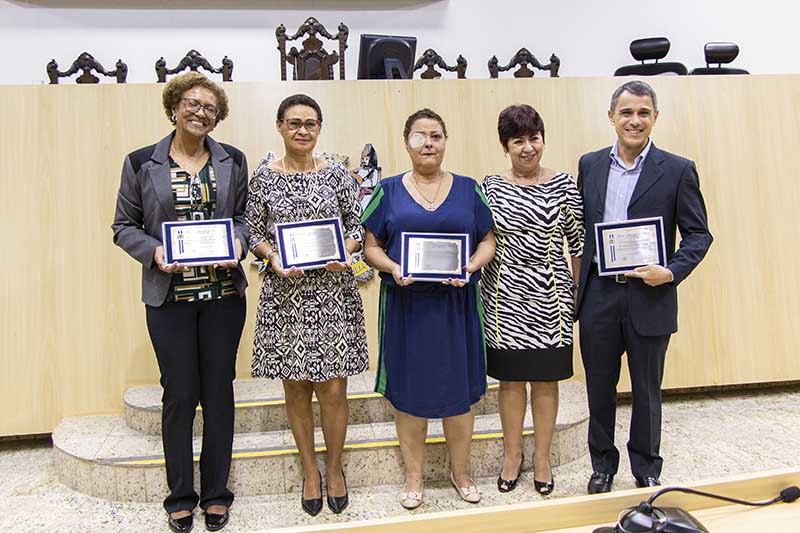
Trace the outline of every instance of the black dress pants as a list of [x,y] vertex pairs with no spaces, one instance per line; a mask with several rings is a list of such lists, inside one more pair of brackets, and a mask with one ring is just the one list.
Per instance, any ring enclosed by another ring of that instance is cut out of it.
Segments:
[[593,273],[589,275],[579,316],[581,353],[584,366],[590,415],[588,441],[593,469],[597,472],[614,475],[618,472],[619,452],[614,444],[617,384],[619,380],[622,353],[627,352],[629,373],[632,386],[632,410],[629,439],[627,446],[633,476],[659,477],[663,462],[660,454],[662,401],[661,394],[665,355],[670,336],[642,336],[636,332],[629,318],[627,284],[619,284],[611,278],[601,278]]
[[[231,505],[234,495],[227,487],[231,461],[234,421],[234,407],[233,384],[237,351],[246,315],[245,299],[235,294],[220,299],[189,302],[168,302],[159,307],[146,306],[146,317],[149,334],[158,360],[163,390],[162,433],[168,484],[170,493],[163,503],[166,511],[192,510],[199,503],[204,510],[211,505]],[[204,427],[200,462],[201,492],[200,498],[194,490],[192,435],[193,422],[198,402],[202,405]]]

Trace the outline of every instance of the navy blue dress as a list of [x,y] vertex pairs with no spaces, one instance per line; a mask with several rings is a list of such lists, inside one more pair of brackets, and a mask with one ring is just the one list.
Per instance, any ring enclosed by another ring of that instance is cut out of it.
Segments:
[[[423,418],[444,418],[467,413],[486,391],[486,363],[482,305],[477,283],[481,272],[472,273],[468,284],[460,288],[435,282],[416,282],[404,287],[397,286],[391,274],[382,272],[379,311],[379,359],[375,391],[385,396],[399,411]],[[399,264],[401,256],[401,232],[469,233],[471,246],[470,255],[493,226],[492,215],[485,198],[474,180],[464,176],[454,175],[452,187],[444,202],[434,211],[428,211],[413,199],[402,183],[402,174],[380,181],[362,217],[362,222],[384,246],[388,257]]]

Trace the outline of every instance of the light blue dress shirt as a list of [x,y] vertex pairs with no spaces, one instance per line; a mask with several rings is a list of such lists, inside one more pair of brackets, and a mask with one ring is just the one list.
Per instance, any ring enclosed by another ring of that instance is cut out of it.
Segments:
[[[644,149],[636,158],[632,167],[628,168],[620,158],[618,143],[614,143],[609,155],[611,157],[603,216],[603,222],[612,222],[628,220],[627,211],[632,195],[642,170],[645,159],[649,152],[653,141],[649,140]],[[595,250],[593,261],[598,262],[597,250]]]
[[615,143],[609,155],[611,159],[603,216],[603,222],[624,221],[628,219],[627,212],[628,206],[642,170],[645,159],[649,152],[653,142],[649,139],[646,147],[636,158],[632,167],[628,168],[619,156],[618,143]]

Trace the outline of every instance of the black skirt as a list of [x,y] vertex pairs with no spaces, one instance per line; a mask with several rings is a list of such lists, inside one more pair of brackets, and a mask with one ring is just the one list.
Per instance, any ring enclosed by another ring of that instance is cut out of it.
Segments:
[[573,376],[573,345],[554,348],[534,349],[497,349],[487,346],[487,373],[490,377],[502,381],[537,381],[544,382],[564,380]]

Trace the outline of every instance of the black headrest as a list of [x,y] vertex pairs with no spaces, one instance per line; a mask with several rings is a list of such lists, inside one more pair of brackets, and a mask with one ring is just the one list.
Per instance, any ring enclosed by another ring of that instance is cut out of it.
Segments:
[[664,37],[658,37],[656,38],[647,38],[634,40],[630,44],[630,52],[634,59],[638,61],[644,61],[650,59],[658,60],[664,58],[667,54],[670,48],[670,41]]
[[705,58],[707,65],[712,63],[721,64],[726,64],[731,62],[738,56],[739,48],[735,43],[725,42],[711,42],[705,44],[704,50],[705,54]]

